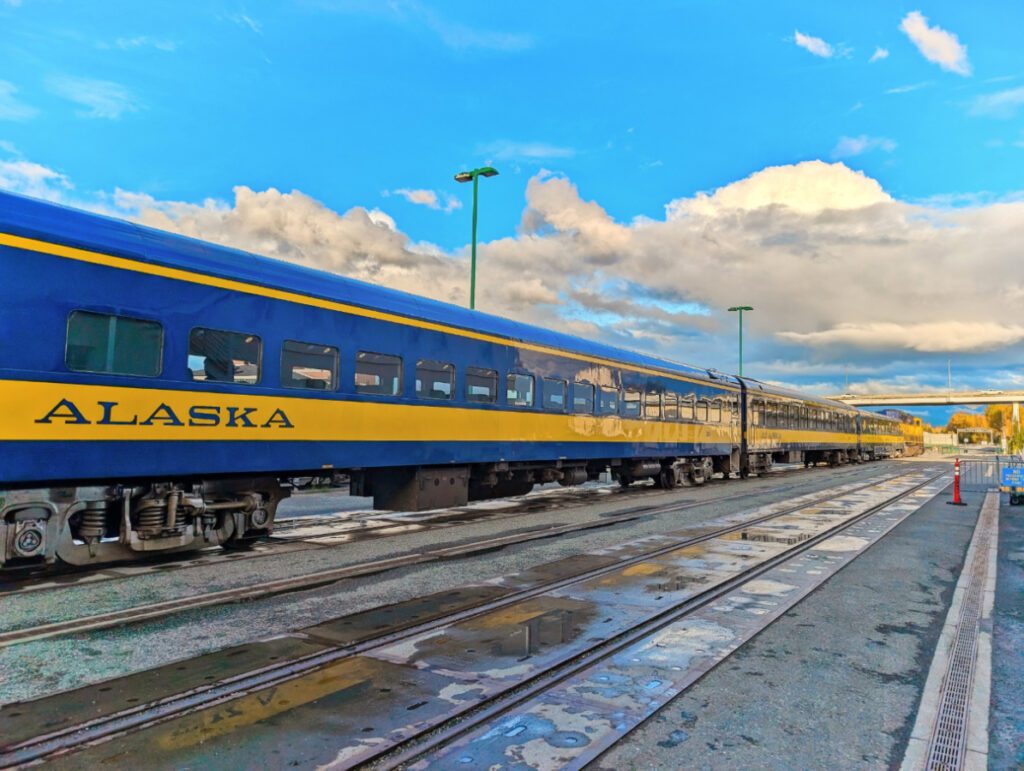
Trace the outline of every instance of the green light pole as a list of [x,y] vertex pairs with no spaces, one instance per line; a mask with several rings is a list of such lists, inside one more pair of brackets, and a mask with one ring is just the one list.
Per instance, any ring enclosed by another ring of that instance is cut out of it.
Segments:
[[744,311],[753,311],[754,309],[749,306],[735,306],[728,309],[731,312],[738,312],[739,316],[739,376],[743,376],[743,315]]
[[464,183],[472,181],[473,187],[472,230],[471,253],[471,270],[470,309],[475,309],[476,260],[477,224],[478,196],[478,180],[479,176],[490,177],[498,175],[498,171],[492,167],[486,166],[458,173],[454,177],[457,182]]

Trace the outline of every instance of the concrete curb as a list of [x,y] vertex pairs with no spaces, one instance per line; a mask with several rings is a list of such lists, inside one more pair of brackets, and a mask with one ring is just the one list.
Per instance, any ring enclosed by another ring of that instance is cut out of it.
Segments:
[[979,513],[978,520],[935,652],[923,692],[917,716],[901,767],[902,771],[920,771],[927,768],[933,739],[939,719],[939,711],[951,663],[950,659],[958,630],[962,608],[979,546],[987,531],[986,566],[976,652],[974,661],[962,769],[983,769],[987,768],[989,707],[991,682],[992,619],[995,591],[998,548],[999,492],[989,490]]

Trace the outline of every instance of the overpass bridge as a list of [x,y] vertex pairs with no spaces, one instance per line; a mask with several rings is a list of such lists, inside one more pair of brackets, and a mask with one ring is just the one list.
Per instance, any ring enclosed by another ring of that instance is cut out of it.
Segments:
[[[1024,391],[981,390],[983,391],[952,391],[925,393],[905,393],[858,395],[849,393],[827,397],[853,406],[861,407],[878,406],[932,406],[936,405],[1003,404],[1019,405],[1024,402]],[[1015,412],[1020,408],[1015,407]]]

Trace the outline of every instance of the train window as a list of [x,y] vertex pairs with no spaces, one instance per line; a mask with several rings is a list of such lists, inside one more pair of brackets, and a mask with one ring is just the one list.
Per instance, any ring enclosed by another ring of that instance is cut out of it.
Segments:
[[75,371],[156,377],[162,371],[163,338],[163,327],[157,322],[85,311],[73,311],[68,318],[65,360],[68,369]]
[[710,404],[710,413],[709,418],[711,422],[718,423],[722,423],[722,415],[721,404],[716,400]]
[[679,420],[679,397],[677,393],[667,392],[664,395],[664,416],[666,420],[675,421]]
[[586,383],[572,383],[572,413],[592,414],[594,412],[595,390],[593,385]]
[[685,420],[693,420],[695,417],[695,396],[692,394],[680,398],[679,411],[680,419]]
[[496,370],[474,367],[466,367],[465,398],[467,402],[495,403],[497,399],[498,385],[498,374]]
[[640,417],[641,409],[641,393],[636,390],[626,390],[623,395],[622,412],[623,416],[631,418],[635,418]]
[[338,379],[339,351],[337,347],[286,340],[283,345],[281,359],[281,387],[331,391],[336,389]]
[[510,373],[507,377],[507,403],[512,406],[529,407],[534,405],[534,376]]
[[357,355],[354,380],[356,393],[392,396],[399,396],[402,391],[402,360],[400,356],[361,351]]
[[657,392],[646,392],[644,396],[644,417],[648,419],[660,419],[661,415],[661,393]]
[[618,410],[618,390],[614,388],[600,387],[598,395],[598,410],[599,414],[617,414]]
[[261,340],[256,336],[242,333],[200,328],[193,328],[189,334],[188,365],[193,381],[224,382],[251,385],[258,384],[260,376]]
[[707,401],[700,399],[696,405],[696,420],[703,422],[707,422],[709,419],[709,406]]
[[416,396],[425,399],[450,400],[453,396],[455,376],[455,368],[453,364],[431,360],[418,360],[416,367]]
[[544,378],[542,382],[542,401],[544,409],[559,411],[564,411],[566,404],[566,394],[567,386],[566,381],[552,378]]

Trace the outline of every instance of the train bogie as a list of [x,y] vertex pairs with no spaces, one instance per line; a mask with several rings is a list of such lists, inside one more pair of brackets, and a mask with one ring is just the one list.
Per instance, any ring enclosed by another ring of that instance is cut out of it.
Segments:
[[134,559],[146,554],[182,552],[212,546],[241,547],[271,532],[278,503],[290,492],[274,478],[204,481],[186,484],[166,483],[104,486],[54,487],[0,491],[0,567],[55,562],[83,565]]

